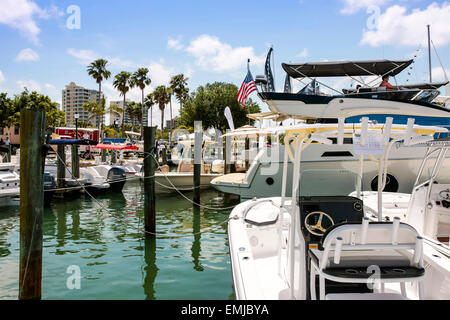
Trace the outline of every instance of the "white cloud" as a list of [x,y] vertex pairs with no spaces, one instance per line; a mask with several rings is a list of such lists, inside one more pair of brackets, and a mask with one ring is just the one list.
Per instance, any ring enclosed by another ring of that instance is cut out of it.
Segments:
[[81,65],[87,65],[96,60],[102,58],[106,59],[109,63],[109,67],[116,70],[121,69],[136,68],[140,66],[132,61],[122,59],[118,57],[103,56],[95,51],[84,49],[78,49],[70,48],[66,50],[68,54],[76,58]]
[[100,58],[101,56],[95,52],[91,50],[87,50],[70,48],[66,50],[68,54],[76,58],[79,62],[80,63],[84,65],[87,65],[93,61]]
[[39,55],[33,50],[31,48],[27,48],[20,51],[16,58],[16,61],[39,61],[40,59]]
[[181,39],[173,39],[169,37],[168,41],[167,46],[169,49],[180,50],[181,50],[185,47],[180,43],[181,41]]
[[18,79],[17,84],[20,90],[22,90],[26,88],[31,92],[31,91],[35,91],[40,92],[42,89],[41,85],[36,81],[34,80],[19,80]]
[[233,71],[245,66],[247,62],[247,58],[251,60],[252,64],[264,64],[265,56],[257,56],[254,52],[253,47],[238,47],[234,48],[230,45],[223,42],[217,37],[204,34],[191,41],[189,45],[185,50],[190,54],[196,58],[196,64],[206,70],[217,72]]
[[60,16],[62,13],[54,6],[44,9],[40,8],[34,1],[28,0],[0,0],[0,23],[5,24],[12,28],[17,30],[24,36],[35,44],[39,43],[38,35],[41,31],[34,18],[43,19],[47,19],[54,16]]
[[4,82],[6,80],[1,70],[0,71],[0,83]]
[[371,6],[382,6],[388,3],[393,0],[342,0],[344,3],[344,8],[342,8],[340,12],[343,14],[351,15],[356,13],[363,9],[365,9]]
[[425,10],[415,9],[408,13],[407,8],[397,5],[388,8],[385,12],[380,15],[378,22],[378,28],[375,30],[364,30],[361,44],[367,44],[371,46],[393,45],[408,46],[413,46],[426,45],[427,38],[426,29],[427,24],[431,24],[431,37],[435,46],[441,46],[450,42],[450,29],[448,25],[450,18],[450,3],[446,2],[441,5],[434,3],[430,4]]
[[296,55],[296,57],[303,58],[307,57],[309,54],[307,48],[304,48],[303,50]]
[[445,70],[445,71],[440,67],[434,67],[436,68],[432,68],[432,78],[433,82],[448,81],[448,77],[450,76],[450,70],[448,69]]

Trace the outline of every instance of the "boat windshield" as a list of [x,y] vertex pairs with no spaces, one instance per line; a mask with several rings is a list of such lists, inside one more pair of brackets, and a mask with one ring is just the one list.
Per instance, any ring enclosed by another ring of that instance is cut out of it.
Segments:
[[302,171],[300,177],[300,184],[299,189],[300,196],[346,196],[358,189],[358,175],[355,173],[347,170],[339,169],[311,169]]

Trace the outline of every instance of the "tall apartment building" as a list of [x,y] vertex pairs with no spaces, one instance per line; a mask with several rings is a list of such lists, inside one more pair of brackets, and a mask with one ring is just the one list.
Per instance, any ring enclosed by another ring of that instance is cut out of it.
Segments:
[[66,125],[70,126],[75,125],[75,114],[79,114],[78,121],[87,122],[90,116],[88,112],[82,108],[83,104],[90,101],[94,101],[99,102],[100,100],[99,91],[83,88],[85,87],[77,86],[73,81],[68,85],[66,85],[66,89],[62,89],[62,110],[65,114]]
[[[119,120],[119,124],[121,125],[122,121],[122,113],[118,114],[117,112],[111,111],[110,112],[110,124],[113,124],[115,120]],[[118,101],[111,101],[110,104],[110,111],[112,106],[116,106],[121,109],[124,109],[124,103],[123,99]],[[131,119],[126,111],[126,107],[130,101],[126,99],[125,103],[124,122],[126,124],[131,124]]]

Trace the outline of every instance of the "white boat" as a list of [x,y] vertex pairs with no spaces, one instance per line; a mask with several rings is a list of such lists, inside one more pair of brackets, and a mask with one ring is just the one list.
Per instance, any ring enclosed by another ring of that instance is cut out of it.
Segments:
[[[166,194],[180,192],[193,191],[194,177],[193,173],[194,169],[193,160],[188,160],[184,159],[179,164],[176,172],[170,172],[168,166],[162,166],[160,171],[155,172],[155,192],[158,194]],[[211,188],[211,181],[223,174],[223,163],[208,165],[202,164],[201,168],[200,183],[200,188],[203,189]],[[140,173],[136,174],[143,182],[144,178],[144,167],[142,166]]]
[[89,166],[91,167],[86,167],[80,168],[80,176],[84,177],[87,181],[85,188],[90,192],[99,192],[108,190],[110,188],[110,184],[107,182],[107,178],[99,173],[100,172],[96,170],[94,166]]
[[20,178],[18,174],[14,170],[16,165],[12,163],[0,163],[0,205],[12,205],[19,204],[20,188]]
[[[228,224],[229,244],[234,287],[236,298],[245,300],[284,299],[359,300],[450,299],[450,247],[427,235],[423,228],[429,225],[444,224],[443,232],[447,232],[449,209],[443,210],[441,205],[437,211],[431,212],[439,200],[433,198],[438,191],[444,199],[450,198],[446,190],[449,185],[439,187],[428,198],[436,201],[430,204],[424,197],[409,202],[409,213],[414,219],[401,221],[397,218],[387,221],[382,210],[375,212],[365,206],[360,175],[341,168],[334,170],[301,170],[303,155],[312,142],[333,145],[331,138],[337,138],[337,144],[341,146],[344,135],[352,135],[362,154],[375,152],[381,144],[383,152],[379,158],[379,173],[383,178],[378,183],[377,197],[378,208],[383,206],[383,189],[386,182],[386,169],[390,151],[396,145],[412,146],[432,140],[434,133],[446,130],[436,127],[434,132],[416,125],[411,120],[405,131],[384,126],[384,130],[363,128],[346,129],[340,125],[332,125],[325,131],[318,125],[310,125],[309,130],[288,132],[284,140],[286,145],[282,187],[279,197],[253,199],[240,204],[232,210]],[[439,165],[433,167],[432,179],[420,186],[429,186],[442,163],[444,153],[440,152],[433,157]],[[287,161],[294,162],[292,190],[287,189]],[[360,173],[365,161],[360,161]],[[424,215],[424,211],[428,210],[429,215]],[[367,142],[369,135],[373,141]]]
[[[20,184],[19,167],[14,163],[0,163],[0,206],[19,205],[20,203]],[[44,188],[44,205],[49,205],[56,187],[55,181],[55,177],[48,172],[44,172],[43,182]]]
[[[157,194],[172,193],[179,191],[193,191],[193,172],[166,172],[164,173],[155,173],[155,191]],[[212,179],[213,179],[221,175],[220,174],[202,173],[200,177],[200,189],[206,189],[211,187],[210,183]]]
[[[258,95],[268,106],[271,112],[258,114],[254,119],[264,118],[283,121],[289,118],[307,120],[323,124],[322,130],[326,129],[328,123],[337,123],[340,118],[342,125],[361,127],[358,117],[363,116],[371,117],[370,124],[373,128],[377,128],[377,120],[388,116],[394,119],[395,126],[405,121],[405,109],[410,117],[414,117],[417,124],[437,125],[450,128],[449,109],[430,103],[440,93],[437,89],[449,82],[426,84],[404,85],[399,89],[387,91],[385,87],[373,87],[370,82],[364,83],[363,77],[371,75],[381,76],[386,74],[397,75],[411,64],[412,60],[399,61],[385,60],[374,60],[372,61],[348,61],[290,64],[283,64],[283,68],[289,76],[301,81],[308,78],[313,81],[297,93],[259,91]],[[284,130],[296,128],[300,130],[307,124],[300,124],[293,127],[275,127],[271,147],[259,152],[246,174],[236,173],[219,177],[211,182],[218,191],[239,195],[242,201],[256,197],[276,196],[281,186],[282,174],[281,168],[284,160],[284,147],[275,140]],[[318,144],[311,145],[302,157],[304,164],[301,169],[330,168],[340,167],[351,170],[357,173],[359,157],[355,156],[350,136],[342,145],[325,146]],[[389,181],[385,191],[400,192],[411,192],[422,159],[427,148],[417,148],[413,155],[402,147],[392,150],[392,158],[388,172]],[[325,94],[319,90],[317,77],[349,77],[355,81],[360,82],[356,77],[361,79],[362,87],[356,90],[345,89],[335,95]],[[377,164],[373,162],[365,166],[363,186],[368,190],[375,190],[378,179]],[[442,182],[450,182],[450,169],[442,177]],[[450,168],[450,159],[446,158],[443,166]],[[268,80],[262,78],[258,85],[264,88],[264,81]],[[292,186],[292,179],[288,179],[288,187]],[[292,166],[288,166],[288,173],[292,173]],[[365,155],[364,161],[371,160]],[[291,178],[293,174],[287,174]]]
[[[193,184],[194,160],[193,162],[194,141],[188,140],[190,141],[180,141],[179,143],[183,146],[182,157],[178,163],[176,172],[170,172],[169,166],[164,166],[158,168],[161,169],[155,172],[155,192],[158,194],[162,194],[190,191],[194,190]],[[223,175],[223,161],[218,160],[210,164],[208,164],[203,162],[201,166],[200,187],[202,189],[211,188],[211,182],[213,179]],[[144,168],[142,165],[141,172],[135,175],[140,177],[142,182],[144,178]],[[204,143],[203,153],[208,146],[214,143],[210,141]]]
[[[100,188],[103,189],[104,184],[108,184],[109,186],[108,190],[120,192],[123,188],[127,180],[124,167],[119,166],[100,165],[94,166],[89,168],[90,172],[93,172],[92,177],[97,177],[100,184]],[[94,175],[94,170],[98,174]],[[92,185],[88,186],[92,188]],[[81,174],[81,168],[80,171]]]
[[[270,197],[279,195],[281,187],[283,174],[282,170],[284,159],[284,145],[276,142],[280,134],[288,130],[307,128],[306,124],[276,128],[276,132],[272,137],[272,146],[261,148],[254,158],[247,172],[233,173],[221,176],[211,181],[212,186],[221,192],[238,195],[242,201],[248,200],[254,197]],[[308,147],[302,157],[303,164],[301,170],[336,168],[340,168],[352,171],[358,174],[360,157],[355,152],[351,138],[346,138],[343,145],[332,145],[314,144]],[[412,154],[410,148],[400,146],[391,150],[391,157],[387,174],[389,179],[385,191],[408,193],[412,191],[415,182],[414,178],[418,173],[422,160],[427,150],[427,147],[417,147]],[[363,159],[365,163],[363,175],[363,184],[364,190],[377,191],[378,171],[377,161],[373,161],[367,154]],[[450,157],[444,159],[442,174],[439,181],[450,183]],[[293,165],[289,162],[287,188],[292,188],[292,175]],[[361,127],[361,123],[356,124],[345,124],[345,128]],[[367,123],[370,128],[382,128],[378,125]],[[322,130],[327,128],[328,124],[319,124]],[[432,168],[428,164],[425,168],[426,173]],[[403,124],[396,127],[406,128]]]

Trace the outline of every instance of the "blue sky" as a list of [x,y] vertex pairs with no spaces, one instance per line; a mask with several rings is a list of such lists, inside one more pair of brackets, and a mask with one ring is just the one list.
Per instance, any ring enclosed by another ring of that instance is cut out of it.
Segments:
[[[136,1],[100,0],[90,1],[0,0],[0,36],[3,44],[0,53],[0,91],[5,91],[12,95],[21,91],[24,86],[48,95],[57,102],[61,102],[61,91],[70,81],[94,89],[98,85],[86,74],[86,65],[94,59],[101,57],[108,59],[113,75],[123,70],[133,71],[140,67],[148,67],[153,81],[148,92],[158,85],[167,83],[171,75],[183,73],[189,76],[189,87],[193,90],[200,85],[215,81],[233,82],[239,87],[246,74],[246,59],[251,58],[251,70],[254,76],[263,73],[263,64],[270,45],[274,46],[275,73],[277,88],[281,91],[284,80],[284,72],[281,68],[281,62],[323,61],[328,60],[401,59],[410,58],[419,53],[410,75],[405,71],[398,81],[422,82],[427,80],[426,23],[431,24],[432,38],[444,67],[450,70],[450,2],[417,0],[360,0],[310,1],[306,0],[256,1],[214,1],[196,0]],[[445,75],[436,56],[433,52],[433,80],[443,80]],[[73,11],[67,12],[70,5],[79,8],[80,28],[68,29],[67,22],[73,22]],[[105,93],[109,101],[121,98],[112,87],[110,78],[104,85]],[[327,83],[340,89],[349,84],[330,78]],[[140,91],[134,89],[129,95],[130,99],[140,100]],[[264,104],[260,103],[263,110],[268,110]],[[258,100],[255,93],[251,96]]]

